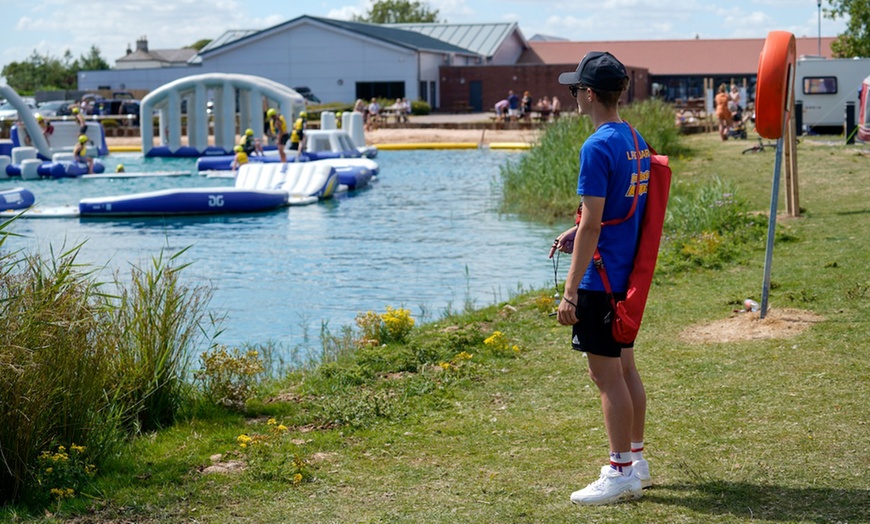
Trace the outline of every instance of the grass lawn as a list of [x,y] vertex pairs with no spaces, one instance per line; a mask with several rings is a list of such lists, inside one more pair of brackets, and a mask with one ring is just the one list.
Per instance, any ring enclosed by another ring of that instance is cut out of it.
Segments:
[[[281,401],[258,401],[249,415],[200,414],[167,430],[135,439],[86,496],[66,503],[55,516],[39,517],[46,521],[64,518],[77,522],[524,523],[599,522],[637,523],[742,522],[803,523],[870,522],[870,368],[867,351],[870,322],[870,199],[870,161],[867,146],[842,147],[805,137],[798,148],[801,218],[781,218],[772,274],[771,319],[734,314],[746,298],[760,299],[764,258],[763,242],[737,264],[717,270],[695,270],[658,276],[654,284],[637,347],[638,365],[649,393],[646,451],[655,485],[638,501],[601,508],[574,507],[567,497],[596,478],[609,452],[597,392],[587,374],[584,355],[570,350],[568,332],[537,306],[552,290],[532,291],[493,307],[447,318],[415,330],[423,340],[470,329],[487,337],[498,329],[520,348],[519,354],[472,358],[440,373],[389,373],[380,381],[403,384],[380,400],[366,387],[310,397],[290,380],[266,396]],[[692,157],[672,158],[675,180],[697,184],[717,178],[728,182],[760,213],[768,213],[774,153],[740,154],[752,141],[719,142],[716,134],[686,137]],[[273,472],[275,457],[265,466],[250,451],[239,451],[239,434],[269,434],[268,417],[288,426],[277,449],[290,461],[295,454],[305,460],[306,481],[295,483]],[[315,426],[301,423],[306,403],[336,403],[336,413],[380,402],[371,423]],[[225,474],[203,474],[216,453],[222,462],[249,460],[248,471]],[[694,342],[705,327],[724,323],[737,324],[737,336],[727,341],[708,336]],[[25,515],[8,509],[0,513],[1,519],[26,520]],[[802,331],[790,320],[802,315],[809,320]],[[775,334],[783,338],[752,338],[755,332]]]

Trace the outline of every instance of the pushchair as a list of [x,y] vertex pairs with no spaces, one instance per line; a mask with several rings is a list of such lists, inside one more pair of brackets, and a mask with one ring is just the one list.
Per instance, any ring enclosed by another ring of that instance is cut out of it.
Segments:
[[736,110],[732,114],[732,121],[731,126],[727,134],[728,138],[743,139],[747,139],[747,133],[743,115],[743,108],[737,105]]

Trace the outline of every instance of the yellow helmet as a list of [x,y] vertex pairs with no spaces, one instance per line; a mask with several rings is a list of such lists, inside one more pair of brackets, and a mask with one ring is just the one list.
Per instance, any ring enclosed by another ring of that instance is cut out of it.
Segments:
[[302,118],[307,118],[307,112],[303,111],[299,113],[299,116]]
[[267,116],[270,118],[275,116],[277,113],[276,109],[272,108],[269,108],[267,112]]
[[341,117],[343,113],[340,111],[338,111],[335,116],[338,118],[342,118]]
[[72,113],[74,114],[78,114],[79,112],[79,108],[75,107],[74,106],[71,110]]
[[250,136],[251,136],[254,134],[253,129],[249,128],[245,130],[245,135]]
[[44,118],[41,114],[37,113],[35,115],[36,120],[40,122],[44,120]]
[[237,145],[234,147],[234,151],[238,152],[242,152],[243,151],[243,147],[241,145]]
[[124,172],[125,170],[125,168],[123,164],[118,164],[116,167],[115,172],[120,173]]
[[84,143],[87,142],[88,138],[86,135],[81,135],[77,138],[80,143]]

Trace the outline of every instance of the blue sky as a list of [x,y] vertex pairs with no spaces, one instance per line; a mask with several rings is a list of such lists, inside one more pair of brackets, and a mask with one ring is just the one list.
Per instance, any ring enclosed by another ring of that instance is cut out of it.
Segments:
[[[150,47],[156,49],[179,48],[203,38],[215,38],[227,29],[261,29],[304,15],[348,19],[355,14],[364,14],[372,4],[370,0],[89,0],[78,2],[67,0],[0,0],[4,28],[0,33],[0,65],[25,60],[34,50],[60,58],[68,48],[76,58],[95,44],[111,66],[142,34],[148,37]],[[452,23],[474,23],[516,21],[524,35],[547,34],[575,40],[630,40],[663,39],[763,37],[771,30],[787,30],[798,36],[818,36],[818,9],[816,0],[733,0],[715,3],[706,0],[428,0],[430,8],[438,10],[440,18]],[[822,36],[834,36],[845,29],[844,20],[832,21],[822,16],[821,27]]]

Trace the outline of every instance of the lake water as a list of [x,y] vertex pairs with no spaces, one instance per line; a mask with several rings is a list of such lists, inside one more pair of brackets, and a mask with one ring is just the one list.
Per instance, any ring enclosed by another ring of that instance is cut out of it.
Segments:
[[[44,252],[85,241],[78,261],[125,270],[132,263],[142,264],[165,248],[169,254],[190,246],[181,259],[193,264],[182,273],[187,283],[212,283],[216,289],[210,308],[228,315],[219,341],[228,345],[274,341],[286,348],[305,344],[304,335],[318,336],[322,321],[334,332],[353,323],[358,312],[383,312],[386,306],[409,308],[418,321],[435,321],[447,311],[463,310],[468,303],[478,307],[510,298],[518,289],[552,285],[552,265],[546,256],[556,228],[531,224],[496,213],[500,189],[499,165],[519,159],[520,152],[479,150],[380,151],[381,179],[370,188],[306,207],[293,207],[263,214],[179,218],[18,220],[10,230],[25,237],[7,239],[7,248]],[[175,187],[229,185],[230,180],[184,177],[116,180],[71,179],[3,182],[2,187],[22,185],[34,192],[39,206],[75,205],[80,198],[123,194]],[[193,159],[144,159],[138,154],[114,154],[102,160],[109,170],[122,161],[128,171],[191,170]]]

